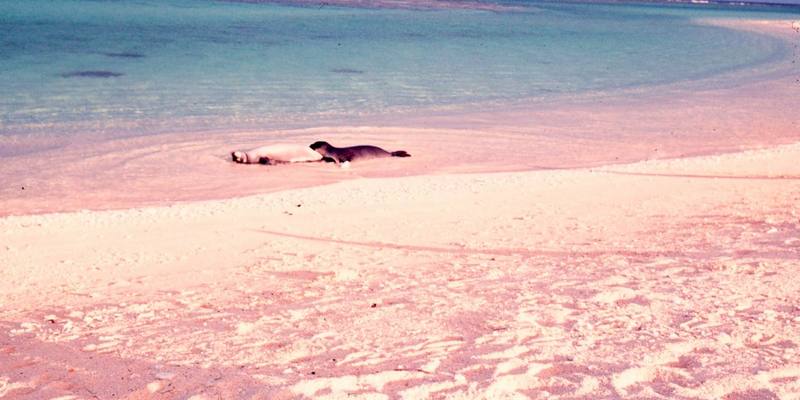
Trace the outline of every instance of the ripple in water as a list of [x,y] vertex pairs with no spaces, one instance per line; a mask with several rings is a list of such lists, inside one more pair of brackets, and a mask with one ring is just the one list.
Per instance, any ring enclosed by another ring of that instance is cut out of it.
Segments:
[[366,72],[363,70],[348,68],[334,68],[336,69],[331,69],[331,72],[339,74],[354,74],[356,75],[363,74]]
[[129,59],[141,58],[145,57],[144,54],[131,52],[104,52],[106,53],[101,53],[102,55],[113,58],[131,58]]
[[110,78],[119,77],[125,74],[117,72],[102,70],[87,70],[85,71],[75,71],[61,74],[60,76],[64,78]]

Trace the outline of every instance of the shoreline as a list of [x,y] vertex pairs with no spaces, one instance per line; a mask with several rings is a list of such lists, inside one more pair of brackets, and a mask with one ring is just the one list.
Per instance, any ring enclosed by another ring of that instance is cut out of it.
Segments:
[[[751,78],[740,78],[731,86],[713,89],[693,82],[617,91],[601,96],[586,94],[553,103],[523,102],[500,109],[434,112],[366,119],[361,126],[340,125],[267,132],[211,132],[200,140],[187,140],[178,134],[123,138],[85,146],[81,141],[58,149],[14,157],[0,167],[0,176],[10,177],[8,185],[0,189],[0,216],[155,206],[234,197],[326,184],[350,179],[427,174],[490,172],[591,167],[651,159],[722,153],[800,141],[794,110],[800,109],[793,75],[796,69],[789,58],[760,68],[758,79],[752,81],[753,72],[739,71]],[[236,166],[226,160],[229,151],[266,144],[260,137],[268,134],[273,142],[326,140],[335,144],[372,143],[392,150],[403,149],[413,154],[411,159],[357,164],[347,172],[323,165],[299,165],[259,168]],[[734,27],[760,31],[791,43],[798,36],[790,20],[737,22]],[[730,25],[716,20],[702,20],[698,23]],[[706,116],[725,113],[725,119],[713,120]],[[643,138],[653,136],[649,144]]]
[[[648,165],[662,163],[661,168],[698,159],[745,155],[757,152],[765,152],[778,151],[800,145],[800,140],[762,146],[744,147],[722,150],[714,150],[663,157],[640,159],[565,167],[550,167],[546,166],[534,167],[497,166],[494,170],[437,171],[432,173],[404,174],[396,171],[392,174],[377,173],[373,176],[369,175],[303,183],[302,182],[255,192],[239,196],[214,198],[206,198],[147,203],[90,209],[84,208],[60,210],[44,210],[22,214],[4,213],[0,212],[0,221],[31,217],[44,217],[76,214],[83,215],[97,213],[131,211],[144,212],[155,209],[170,209],[209,203],[223,203],[240,199],[253,198],[312,188],[320,188],[354,180],[379,181],[389,179],[399,179],[419,177],[429,177],[434,179],[441,176],[488,177],[495,175],[555,172],[595,172],[627,174],[627,171],[640,165]],[[741,176],[691,174],[682,176],[688,178],[729,179],[800,179],[800,175],[773,175],[771,171],[760,174]],[[297,164],[279,167],[298,168]],[[653,173],[646,175],[658,176],[663,173]],[[261,168],[254,165],[247,168]],[[635,171],[629,174],[636,175]]]

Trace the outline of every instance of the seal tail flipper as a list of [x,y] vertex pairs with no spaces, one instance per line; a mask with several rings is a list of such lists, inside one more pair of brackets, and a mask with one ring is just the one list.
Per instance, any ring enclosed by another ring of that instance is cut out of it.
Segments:
[[399,151],[390,152],[393,157],[410,157],[411,155],[405,151],[401,150]]

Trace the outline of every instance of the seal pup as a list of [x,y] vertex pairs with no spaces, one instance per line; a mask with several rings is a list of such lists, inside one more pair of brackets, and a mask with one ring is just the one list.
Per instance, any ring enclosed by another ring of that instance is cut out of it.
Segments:
[[284,163],[309,162],[319,161],[323,160],[323,156],[319,153],[307,146],[296,144],[273,144],[256,148],[246,151],[232,151],[231,156],[233,162],[245,164],[254,164],[256,163],[268,165],[272,165]]
[[362,145],[347,147],[337,148],[324,141],[318,141],[308,146],[312,149],[319,153],[321,156],[333,159],[338,164],[363,159],[367,159],[389,157],[410,157],[410,154],[402,150],[390,152],[378,147],[369,145]]

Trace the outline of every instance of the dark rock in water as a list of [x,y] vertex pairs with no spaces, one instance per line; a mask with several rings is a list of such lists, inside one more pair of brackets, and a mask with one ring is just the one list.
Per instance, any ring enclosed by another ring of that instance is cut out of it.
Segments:
[[82,77],[89,78],[110,78],[123,76],[125,74],[111,71],[97,70],[89,70],[87,71],[75,71],[61,74],[61,77],[66,78]]
[[331,72],[341,74],[364,74],[365,72],[366,71],[356,69],[346,68],[338,68],[336,69],[332,69]]
[[139,53],[127,52],[108,52],[104,53],[100,53],[108,57],[121,58],[141,58],[145,57],[144,54]]

